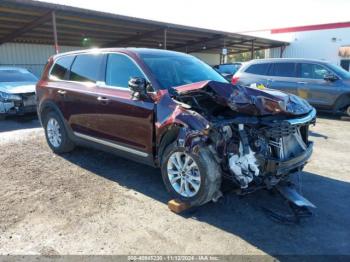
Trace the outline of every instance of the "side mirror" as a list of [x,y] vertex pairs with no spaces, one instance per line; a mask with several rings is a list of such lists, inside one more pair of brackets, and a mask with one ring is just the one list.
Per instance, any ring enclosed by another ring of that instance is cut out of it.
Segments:
[[324,80],[326,81],[333,82],[339,79],[338,78],[336,75],[332,74],[327,74],[324,76]]
[[147,92],[150,92],[152,89],[151,85],[146,79],[139,77],[133,77],[129,80],[128,85],[128,86],[132,93],[131,94],[133,100],[140,100],[147,99],[148,97]]

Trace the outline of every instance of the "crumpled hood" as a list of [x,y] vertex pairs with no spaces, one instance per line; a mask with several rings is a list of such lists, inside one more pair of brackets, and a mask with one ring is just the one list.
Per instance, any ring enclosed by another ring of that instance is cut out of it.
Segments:
[[36,83],[34,82],[0,82],[0,92],[3,92],[11,94],[16,94],[31,93],[35,92],[35,87]]
[[261,89],[239,86],[235,86],[231,84],[212,81],[203,81],[174,88],[180,96],[182,94],[201,93],[205,93],[213,97],[216,102],[222,105],[230,107],[234,111],[245,114],[259,116],[283,114],[286,115],[301,115],[309,113],[313,108],[303,99],[294,95],[270,89]]

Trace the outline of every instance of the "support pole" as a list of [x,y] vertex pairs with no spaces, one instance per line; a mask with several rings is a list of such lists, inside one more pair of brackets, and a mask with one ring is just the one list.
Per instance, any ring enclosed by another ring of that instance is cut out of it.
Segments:
[[222,62],[223,64],[227,63],[227,59],[228,53],[226,47],[226,40],[224,36],[223,41],[223,47],[222,52],[225,48],[226,49],[226,53],[223,53],[222,56]]
[[55,53],[58,54],[59,52],[58,42],[57,33],[56,20],[55,11],[52,11],[52,23],[53,29],[54,45]]
[[163,45],[164,49],[167,49],[167,28],[165,28],[164,31],[164,41]]
[[283,58],[283,54],[286,47],[285,45],[284,45],[280,47],[280,58]]
[[251,59],[254,59],[254,40],[252,40],[251,47]]

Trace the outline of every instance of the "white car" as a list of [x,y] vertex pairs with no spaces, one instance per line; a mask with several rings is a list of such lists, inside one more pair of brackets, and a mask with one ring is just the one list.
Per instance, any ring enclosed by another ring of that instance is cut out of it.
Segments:
[[36,105],[35,86],[38,80],[37,77],[27,70],[27,69],[15,67],[0,67],[0,119],[4,118],[8,115],[23,115],[21,114],[36,112]]

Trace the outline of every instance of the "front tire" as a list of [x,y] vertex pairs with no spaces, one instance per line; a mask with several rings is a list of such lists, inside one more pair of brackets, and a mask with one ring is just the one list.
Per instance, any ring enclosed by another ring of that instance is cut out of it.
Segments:
[[200,206],[220,196],[221,176],[220,168],[207,148],[200,148],[198,153],[194,153],[186,152],[185,148],[181,147],[178,147],[176,141],[167,147],[164,152],[161,165],[162,177],[165,185],[170,194],[175,198],[187,203],[192,206]]
[[70,139],[67,132],[64,124],[62,120],[59,115],[55,112],[49,112],[44,118],[44,126],[46,139],[49,146],[54,153],[60,154],[69,152],[73,150],[74,148],[74,144]]
[[349,118],[350,116],[350,105],[348,105],[345,111],[345,113]]

